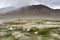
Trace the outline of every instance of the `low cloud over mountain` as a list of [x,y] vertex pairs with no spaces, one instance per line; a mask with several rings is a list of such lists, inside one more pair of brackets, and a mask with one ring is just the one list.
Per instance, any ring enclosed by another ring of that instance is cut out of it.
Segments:
[[[7,12],[4,14],[0,14],[0,18],[43,18],[46,19],[44,18],[51,19],[60,19],[60,9],[52,9],[44,5],[31,5],[33,6],[28,6],[17,9]],[[13,9],[13,8],[12,7],[12,9]],[[10,9],[9,8],[9,10],[10,10]]]

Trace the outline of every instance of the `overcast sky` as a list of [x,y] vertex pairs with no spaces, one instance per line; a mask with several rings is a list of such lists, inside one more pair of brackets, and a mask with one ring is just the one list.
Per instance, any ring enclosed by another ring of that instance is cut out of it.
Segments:
[[10,6],[20,7],[30,5],[36,5],[41,4],[46,5],[54,9],[60,9],[60,0],[0,0],[0,8],[2,8]]

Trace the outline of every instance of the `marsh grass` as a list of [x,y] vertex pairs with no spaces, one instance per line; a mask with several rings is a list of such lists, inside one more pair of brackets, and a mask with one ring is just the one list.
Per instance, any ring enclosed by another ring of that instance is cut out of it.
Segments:
[[[50,20],[29,20],[29,22],[26,21],[18,22],[17,23],[16,22],[5,22],[2,24],[3,25],[5,24],[5,26],[0,26],[0,33],[1,33],[1,30],[4,30],[2,31],[3,33],[4,34],[4,32],[6,32],[6,35],[4,35],[2,36],[0,35],[0,40],[50,40],[51,39],[51,40],[60,40],[59,38],[56,37],[53,37],[51,36],[52,33],[55,33],[58,34],[60,36],[60,30],[58,30],[59,27],[54,27],[52,26],[52,27],[49,27],[49,26],[48,27],[44,27],[44,28],[33,27],[33,26],[31,28],[26,28],[24,29],[24,27],[21,27],[26,24],[30,23],[30,22],[33,23],[33,25],[38,25],[39,24],[40,25],[40,24],[44,24],[45,22],[55,22],[55,21],[50,21]],[[15,35],[12,35],[12,32],[14,32],[14,31],[19,31],[20,33],[25,34],[21,37],[21,39],[20,39],[20,37],[19,38],[15,38]],[[21,24],[24,24],[22,26],[12,26],[12,25],[18,25],[18,24],[21,25]],[[9,29],[12,28],[13,30]],[[59,22],[59,21],[56,21],[56,22]],[[8,28],[6,28],[8,26]],[[5,31],[5,29],[7,30]],[[9,25],[6,24],[9,24]],[[27,26],[24,26],[27,27]],[[22,37],[24,37],[22,38]],[[34,23],[33,22],[34,22]],[[58,24],[57,24],[58,25]],[[30,26],[30,25],[29,25]],[[28,37],[28,38],[27,38]],[[40,38],[39,38],[40,37]]]

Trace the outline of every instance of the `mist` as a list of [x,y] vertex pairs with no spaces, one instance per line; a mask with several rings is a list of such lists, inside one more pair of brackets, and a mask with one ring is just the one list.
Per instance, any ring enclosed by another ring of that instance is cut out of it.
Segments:
[[16,8],[20,7],[32,5],[36,5],[41,4],[45,5],[53,9],[60,9],[60,0],[12,0],[14,1],[10,0],[0,0],[0,9],[3,8],[11,6],[18,7]]

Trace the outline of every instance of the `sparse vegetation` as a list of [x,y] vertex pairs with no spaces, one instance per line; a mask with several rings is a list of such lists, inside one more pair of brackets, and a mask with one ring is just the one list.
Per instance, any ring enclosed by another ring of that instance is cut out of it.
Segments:
[[[50,22],[50,21],[44,20],[46,21],[42,20],[44,21],[38,20],[34,21],[36,20],[31,21],[33,20],[26,21],[25,19],[25,21],[21,21],[15,22],[16,21],[12,22],[3,22],[5,23],[1,24],[0,29],[0,40],[38,40],[42,39],[40,40],[50,40],[51,39],[56,40],[60,40],[60,28],[59,30],[60,26],[57,25],[59,24],[49,27],[47,23],[46,25],[48,26],[46,27],[47,26],[42,26],[45,25],[46,22]],[[57,34],[55,36],[51,34]],[[51,23],[52,22],[54,21],[51,21]],[[24,25],[21,25],[22,24]],[[25,24],[26,24],[26,25],[25,26]],[[39,25],[38,26],[38,24],[39,24]],[[4,25],[6,26],[3,26]],[[29,26],[29,27],[28,28],[28,26]],[[42,27],[44,28],[41,28]],[[58,37],[55,37],[56,36]],[[7,37],[8,37],[8,38],[7,39]],[[41,25],[41,24],[42,24],[42,25]],[[39,38],[40,38],[40,39],[39,39]]]

